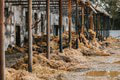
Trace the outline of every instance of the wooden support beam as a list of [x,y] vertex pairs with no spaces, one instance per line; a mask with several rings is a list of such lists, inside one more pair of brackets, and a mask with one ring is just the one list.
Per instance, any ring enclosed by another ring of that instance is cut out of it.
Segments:
[[78,31],[78,0],[76,0],[76,25],[75,23],[76,29],[76,49],[78,49],[78,40],[79,36]]
[[93,22],[93,11],[91,11],[90,14],[90,29],[93,30],[94,30],[93,25],[94,25]]
[[62,39],[62,0],[59,0],[59,38],[60,42],[59,40],[60,44],[59,42],[60,46],[59,45],[60,48],[60,52],[62,53],[63,52]]
[[84,22],[85,24],[84,19],[84,15],[85,17],[84,10],[84,6],[82,6],[82,22],[81,33],[84,34],[84,25],[85,27]]
[[79,40],[80,38],[81,29],[82,25],[82,10],[80,8],[79,14],[78,12],[79,15],[78,26],[78,30]]
[[101,23],[100,24],[101,21],[100,14],[98,14],[97,17],[97,22],[98,34],[97,34],[100,41],[101,32],[100,34],[101,31],[100,29]]
[[94,30],[96,33],[96,21],[95,20],[96,14],[93,14],[93,22]]
[[103,34],[106,39],[106,29],[107,31],[106,26],[106,16],[104,14],[104,21],[103,21],[104,23],[103,30],[104,28],[103,32],[104,30]]
[[32,56],[33,52],[32,51],[32,0],[28,0],[28,21],[29,19],[28,24],[28,34],[29,42],[28,46],[29,44],[29,48],[28,51],[29,49],[28,54],[28,71],[31,72],[32,72],[32,62],[33,64]]
[[5,31],[4,20],[5,20],[4,17],[4,6],[5,8],[4,4],[4,0],[0,0],[0,80],[5,80],[5,45],[4,47],[5,43],[4,45],[5,38],[5,34],[4,36]]
[[103,41],[103,17],[104,16],[100,15],[100,31],[101,37],[101,41]]
[[50,59],[50,0],[46,0],[47,4],[46,15],[47,13],[47,58]]
[[97,13],[95,16],[96,26],[95,24],[96,28],[96,36],[98,39],[98,22],[97,15],[98,17]]
[[106,15],[106,37],[107,39],[109,34],[108,31],[109,33],[108,26],[108,17]]
[[98,13],[97,20],[97,25],[99,33],[100,35],[100,15]]
[[71,0],[69,0],[68,3],[68,13],[69,25],[69,47],[71,50],[72,44],[72,43],[71,40],[72,42],[71,37],[72,37],[71,34],[71,17],[72,11],[71,2],[72,4]]
[[[27,3],[27,0],[5,0],[5,3]],[[31,2],[35,2],[44,3],[47,1],[45,0],[34,0]],[[59,3],[59,0],[51,0],[50,3]],[[65,3],[69,2],[66,0],[61,1],[64,3]]]
[[109,23],[109,17],[107,17],[107,39],[109,36],[110,24],[109,25],[110,21]]
[[90,8],[86,7],[86,19],[87,23],[86,21],[87,27],[86,25],[87,28],[87,32],[89,28],[89,9]]
[[[27,5],[29,4],[25,2],[21,2],[18,1],[14,2],[9,2],[13,4],[11,5]],[[32,5],[41,5],[45,6],[46,4],[46,2],[35,2],[33,1]],[[58,3],[50,3],[50,5],[58,5],[60,3],[56,2]],[[66,3],[65,2],[65,4],[66,4]]]

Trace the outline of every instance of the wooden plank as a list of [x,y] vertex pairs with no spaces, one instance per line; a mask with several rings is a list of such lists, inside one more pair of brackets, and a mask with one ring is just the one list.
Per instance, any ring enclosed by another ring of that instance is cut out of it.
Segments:
[[46,15],[47,13],[47,58],[50,59],[50,0],[46,0],[47,4]]
[[4,47],[5,43],[4,45],[5,41],[4,43],[5,39],[5,34],[4,36],[5,31],[4,20],[5,20],[4,15],[4,6],[5,8],[4,4],[4,0],[0,0],[0,80],[5,80],[5,45]]
[[72,37],[71,34],[71,17],[72,11],[71,2],[72,4],[71,0],[69,0],[68,5],[68,13],[69,25],[69,48],[73,47],[72,46],[72,43],[71,40],[72,42],[71,37]]
[[28,30],[29,28],[28,32],[29,44],[29,48],[28,51],[29,49],[28,54],[28,71],[31,72],[32,72],[32,66],[33,62],[32,57],[33,52],[32,51],[32,0],[28,0],[28,5],[29,3],[28,8],[28,21],[29,19],[28,24]]
[[60,46],[59,45],[60,49],[61,54],[63,52],[62,39],[62,0],[59,0],[59,41],[60,39],[59,43],[60,42],[59,44]]

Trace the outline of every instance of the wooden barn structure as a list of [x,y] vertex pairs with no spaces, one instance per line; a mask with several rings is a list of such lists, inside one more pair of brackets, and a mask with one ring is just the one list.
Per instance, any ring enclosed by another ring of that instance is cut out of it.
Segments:
[[[103,37],[107,37],[109,36],[109,32],[108,32],[110,28],[110,16],[104,9],[100,7],[96,4],[89,0],[0,0],[0,80],[5,80],[5,39],[5,23],[5,10],[6,4],[13,6],[21,6],[22,10],[24,10],[24,9],[28,11],[28,40],[29,44],[28,61],[28,71],[31,72],[32,72],[32,53],[33,55],[32,48],[33,39],[32,36],[32,27],[33,19],[32,15],[33,11],[37,11],[35,10],[46,12],[46,22],[47,46],[47,54],[46,56],[49,60],[50,58],[50,34],[51,34],[50,30],[51,26],[50,27],[51,22],[50,19],[51,13],[58,14],[59,16],[59,22],[58,20],[59,26],[59,49],[61,53],[63,52],[62,39],[62,38],[63,16],[67,16],[68,17],[69,37],[69,47],[71,47],[71,32],[72,24],[71,26],[73,16],[75,20],[76,44],[76,48],[77,50],[78,46],[79,33],[84,34],[85,29],[87,29],[87,31],[90,29],[96,32],[97,36],[98,39],[102,41],[103,39]],[[89,35],[88,36],[89,38]]]

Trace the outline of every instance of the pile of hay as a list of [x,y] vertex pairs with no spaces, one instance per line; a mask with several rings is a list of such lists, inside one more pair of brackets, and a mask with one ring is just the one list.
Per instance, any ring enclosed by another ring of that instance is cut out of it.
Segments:
[[101,47],[101,46],[96,39],[96,32],[92,31],[94,30],[89,29],[90,38],[91,38],[90,42],[90,46],[93,47],[93,46],[98,48]]
[[[78,66],[79,63],[79,68],[87,68],[87,65],[84,65],[80,63],[83,62],[87,62],[86,58],[83,56],[82,55],[82,54],[79,49],[77,50],[71,49],[73,50],[65,49],[63,53],[59,53],[58,51],[58,53],[54,53],[54,55],[52,52],[51,57],[51,59],[50,60],[46,59],[45,54],[34,54],[33,57],[33,66],[36,64],[40,64],[40,65],[45,67],[49,67],[53,69],[62,70],[66,71],[70,70],[71,66],[72,67]],[[26,57],[20,60],[14,65],[12,67],[16,69],[23,69],[27,70],[27,66],[28,58]]]
[[30,73],[24,70],[17,70],[9,68],[10,69],[6,69],[6,80],[48,80],[50,76],[51,77],[62,73],[67,73],[65,71],[52,69],[48,67],[44,67],[39,64],[35,64],[34,66],[33,64],[33,71],[34,72]]
[[44,79],[40,79],[34,74],[32,74],[24,70],[16,70],[9,68],[10,69],[6,69],[6,80],[42,80]]
[[89,56],[110,56],[111,54],[104,50],[97,48],[94,47],[90,48],[85,48],[80,51],[84,54],[82,55]]
[[[51,54],[51,58],[50,60],[46,59],[45,55],[47,54],[33,54],[33,73],[31,74],[27,72],[28,68],[27,63],[28,59],[29,58],[25,57],[19,60],[16,64],[12,66],[13,69],[7,69],[7,73],[8,77],[9,77],[11,78],[6,80],[47,80],[50,78],[48,77],[53,77],[53,76],[65,73],[72,71],[72,72],[75,71],[79,70],[88,69],[88,65],[87,65],[83,63],[87,62],[87,60],[82,54],[80,49],[76,50],[74,49],[68,50],[70,49],[65,49],[63,53],[59,53],[57,50],[56,52]],[[16,69],[17,70],[13,70],[15,69]],[[14,78],[13,76],[14,74]]]

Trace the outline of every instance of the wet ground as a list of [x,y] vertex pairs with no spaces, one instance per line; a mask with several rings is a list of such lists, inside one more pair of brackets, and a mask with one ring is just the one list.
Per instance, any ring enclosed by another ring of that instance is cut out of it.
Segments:
[[116,44],[117,46],[118,47],[106,48],[107,51],[111,53],[111,56],[84,56],[87,58],[88,62],[84,64],[88,64],[89,65],[89,69],[85,70],[80,70],[73,72],[62,74],[58,76],[57,77],[56,79],[50,78],[50,80],[120,80],[120,43],[114,43],[114,47]]
[[[120,80],[120,55],[113,55],[109,57],[88,57],[89,61],[87,64],[89,64],[89,69],[84,70],[80,70],[73,72],[62,74],[58,76],[57,77],[55,80]],[[54,78],[50,78],[50,80],[54,80]]]

